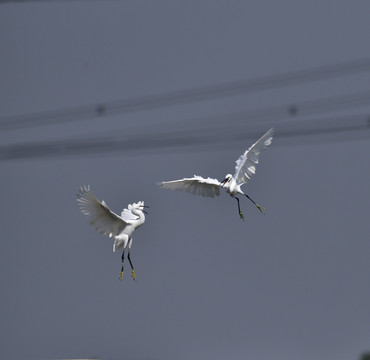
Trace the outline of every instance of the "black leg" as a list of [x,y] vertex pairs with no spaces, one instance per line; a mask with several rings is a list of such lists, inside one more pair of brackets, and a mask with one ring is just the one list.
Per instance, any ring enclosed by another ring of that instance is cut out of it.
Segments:
[[246,194],[243,194],[251,201],[252,201],[253,204],[259,209],[261,213],[265,214],[264,210],[266,210],[260,206]]
[[128,253],[128,258],[132,271],[134,269],[131,259],[130,254],[130,250]]
[[136,278],[134,268],[131,260],[130,253],[130,248],[128,251],[128,258],[132,271],[132,275],[131,273],[132,278],[136,281]]
[[125,250],[124,248],[122,254],[121,258],[122,262],[121,263],[121,270],[119,278],[121,280],[123,279],[124,263],[124,256]]
[[244,216],[241,211],[240,207],[239,198],[237,197],[234,198],[237,200],[238,208],[239,215],[242,220],[244,220]]

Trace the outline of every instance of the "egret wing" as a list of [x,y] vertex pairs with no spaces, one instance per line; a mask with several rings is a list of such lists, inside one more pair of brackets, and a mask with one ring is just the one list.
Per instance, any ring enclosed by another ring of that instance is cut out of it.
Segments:
[[258,158],[263,149],[267,148],[271,144],[273,137],[273,128],[271,128],[255,143],[247,150],[240,156],[236,162],[235,173],[234,177],[238,185],[241,185],[247,182],[256,171],[256,166],[259,162]]
[[77,195],[77,199],[78,205],[82,213],[87,217],[90,224],[98,231],[102,234],[109,236],[109,237],[118,235],[127,225],[127,222],[110,210],[104,201],[100,202],[94,195],[90,190],[89,186],[85,186],[80,188]]
[[220,189],[221,183],[216,179],[208,178],[204,178],[195,174],[193,178],[186,178],[172,181],[160,182],[158,185],[166,189],[173,190],[177,190],[181,191],[184,190],[194,195],[200,195],[204,197],[212,197],[220,195]]

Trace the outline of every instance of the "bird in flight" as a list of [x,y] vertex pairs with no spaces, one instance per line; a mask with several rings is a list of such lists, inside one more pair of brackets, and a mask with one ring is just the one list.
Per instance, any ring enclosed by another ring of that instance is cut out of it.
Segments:
[[125,249],[128,247],[128,258],[132,271],[131,275],[134,280],[136,280],[136,276],[130,255],[130,251],[132,244],[132,233],[145,222],[145,217],[144,213],[148,214],[144,209],[149,207],[144,205],[144,201],[140,201],[137,203],[129,204],[127,209],[123,209],[120,216],[111,211],[104,201],[100,202],[90,190],[89,186],[84,186],[79,189],[77,196],[77,202],[81,211],[87,218],[90,224],[100,233],[114,238],[113,248],[113,252],[122,250],[122,264],[119,279],[123,279]]
[[259,156],[262,150],[266,148],[271,144],[273,137],[273,128],[271,128],[255,143],[236,160],[235,175],[227,174],[223,181],[211,178],[205,178],[195,175],[191,178],[185,178],[177,180],[160,182],[158,185],[165,189],[182,191],[182,189],[194,195],[200,195],[204,197],[212,197],[220,195],[220,188],[223,187],[229,195],[237,200],[238,210],[240,218],[244,221],[244,216],[241,210],[239,199],[236,195],[239,194],[246,196],[264,215],[264,209],[241,190],[241,186],[247,182],[256,171],[256,166],[259,161]]

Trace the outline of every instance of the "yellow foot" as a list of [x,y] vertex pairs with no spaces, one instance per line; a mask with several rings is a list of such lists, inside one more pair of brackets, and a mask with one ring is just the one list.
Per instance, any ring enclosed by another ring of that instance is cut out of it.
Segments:
[[244,216],[241,211],[239,212],[240,218],[244,221],[245,220]]
[[260,206],[256,204],[257,207],[261,213],[265,215],[264,209],[265,210],[267,209],[263,208]]
[[123,278],[123,271],[121,271],[120,274],[119,279],[122,280]]
[[134,280],[136,281],[136,277],[135,272],[133,269],[131,275],[133,279]]

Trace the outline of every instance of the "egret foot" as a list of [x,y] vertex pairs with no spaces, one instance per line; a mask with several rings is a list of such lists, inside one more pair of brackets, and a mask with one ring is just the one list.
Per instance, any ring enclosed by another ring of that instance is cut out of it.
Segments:
[[132,269],[131,277],[132,277],[134,281],[136,281],[136,277],[134,269]]
[[122,280],[123,280],[123,271],[121,271],[120,274],[119,279]]
[[267,209],[263,208],[260,206],[256,204],[257,207],[261,213],[265,215],[264,209],[265,210]]
[[244,222],[245,218],[242,212],[240,211],[239,210],[239,215],[242,220],[243,220]]

